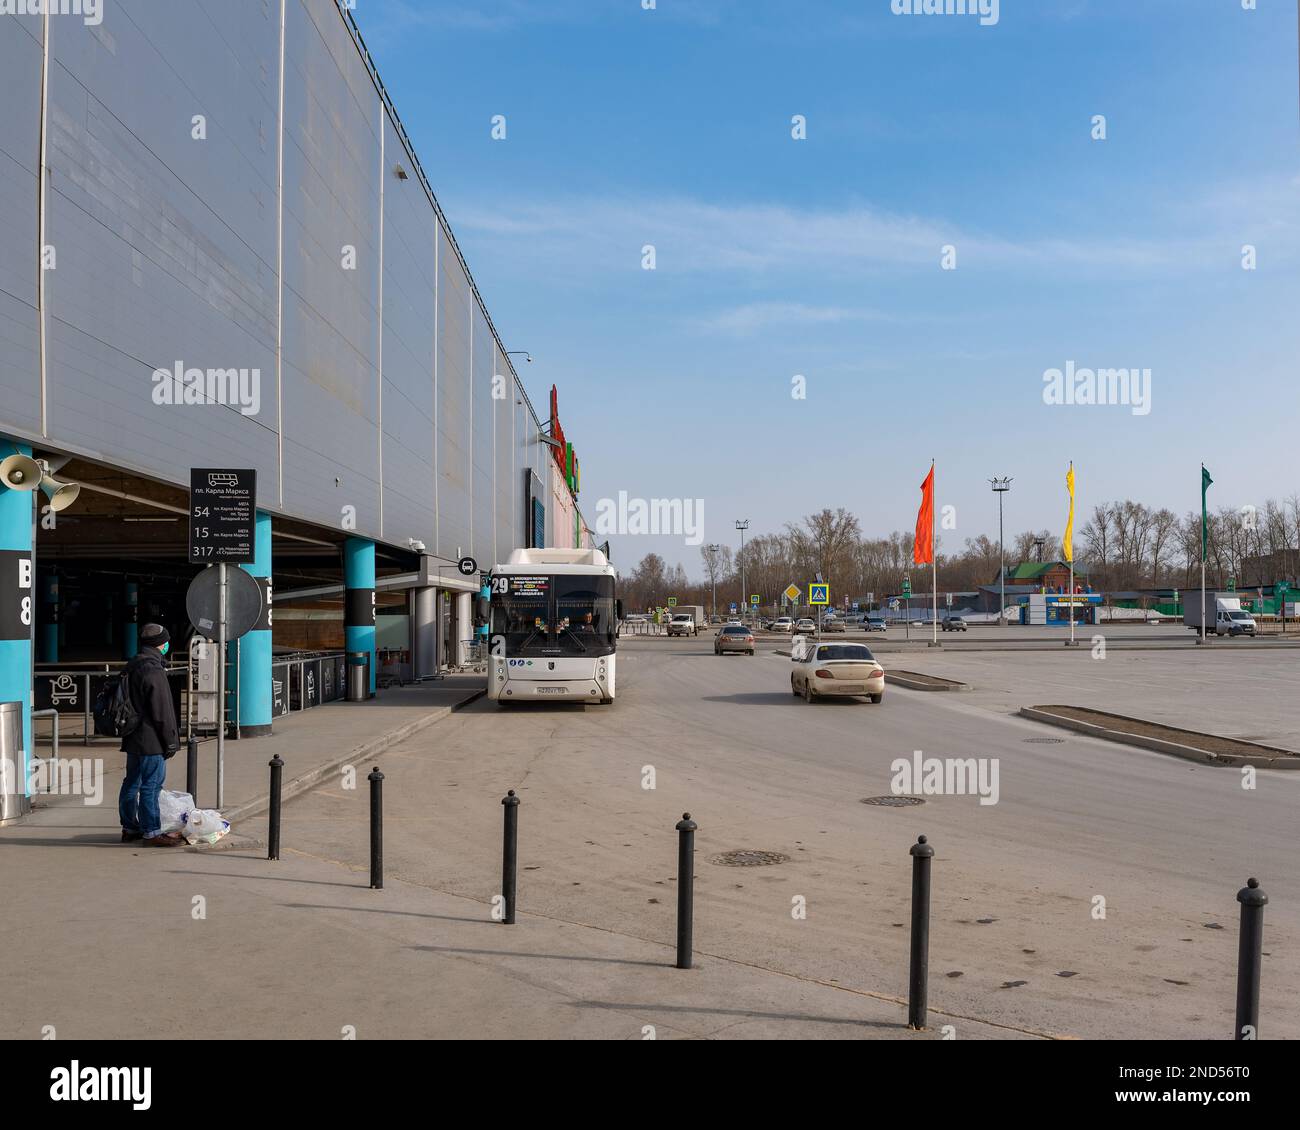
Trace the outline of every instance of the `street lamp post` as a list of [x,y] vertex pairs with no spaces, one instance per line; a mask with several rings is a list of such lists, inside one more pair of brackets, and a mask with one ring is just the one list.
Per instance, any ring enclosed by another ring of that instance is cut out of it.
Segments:
[[[712,605],[711,616],[717,617],[716,606],[716,582],[717,560],[716,555],[711,561],[710,573],[712,592]],[[714,555],[719,554],[722,548],[720,544],[711,544],[705,547],[707,551]]]
[[1010,489],[1010,485],[1013,480],[1009,477],[994,478],[990,480],[993,492],[997,493],[999,508],[1000,595],[999,618],[1002,626],[1006,626],[1005,609],[1005,560],[1003,522],[1003,496]]
[[748,600],[745,573],[745,563],[743,554],[744,548],[744,531],[749,528],[749,519],[744,520],[736,520],[735,525],[736,529],[740,531],[740,553],[742,578],[741,609],[743,623]]

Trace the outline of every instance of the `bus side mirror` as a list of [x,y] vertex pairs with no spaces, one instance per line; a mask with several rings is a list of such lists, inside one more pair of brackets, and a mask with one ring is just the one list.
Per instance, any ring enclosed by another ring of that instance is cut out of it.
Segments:
[[477,598],[477,617],[485,621],[490,618],[490,599],[481,596]]
[[624,620],[624,611],[621,599],[616,599],[616,619],[620,621]]

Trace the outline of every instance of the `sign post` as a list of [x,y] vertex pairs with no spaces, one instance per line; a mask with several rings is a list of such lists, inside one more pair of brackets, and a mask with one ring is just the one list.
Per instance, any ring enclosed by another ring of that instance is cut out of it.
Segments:
[[226,653],[229,601],[227,564],[252,564],[255,559],[255,538],[256,473],[255,469],[226,469],[192,468],[190,479],[189,532],[189,561],[193,564],[218,565],[217,643],[218,647],[217,808],[224,804],[224,744],[226,720]]

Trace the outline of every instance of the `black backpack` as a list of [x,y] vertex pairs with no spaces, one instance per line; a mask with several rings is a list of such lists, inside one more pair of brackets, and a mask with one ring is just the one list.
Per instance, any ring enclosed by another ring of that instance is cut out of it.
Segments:
[[140,726],[141,718],[131,699],[129,691],[129,675],[127,670],[122,671],[117,682],[106,684],[97,695],[93,708],[94,731],[96,735],[123,738],[135,731]]

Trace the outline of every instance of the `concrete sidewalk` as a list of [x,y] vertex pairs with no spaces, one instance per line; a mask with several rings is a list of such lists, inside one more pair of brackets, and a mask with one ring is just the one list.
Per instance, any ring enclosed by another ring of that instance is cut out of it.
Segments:
[[277,1039],[403,1038],[648,1039],[652,1038],[943,1039],[946,1024],[958,1039],[1033,1039],[1024,1031],[933,1012],[926,1032],[908,1030],[904,1002],[709,954],[697,954],[693,970],[676,970],[674,948],[643,938],[524,912],[513,927],[493,921],[486,902],[391,879],[382,891],[369,890],[367,872],[292,851],[275,863],[256,851],[150,849],[116,843],[116,834],[75,798],[58,798],[45,809],[45,822],[6,829],[6,914],[0,918],[0,943],[22,971],[23,987],[0,1013],[0,1039],[39,1038],[49,1025],[60,1039],[200,1038]]
[[[87,806],[79,796],[44,797],[30,819],[0,832],[5,854],[5,914],[0,917],[0,945],[17,958],[25,985],[0,1014],[0,1038],[39,1038],[49,1025],[60,1038],[343,1038],[584,1038],[1031,1039],[1044,1034],[932,1010],[928,1031],[909,1031],[904,1000],[719,954],[696,951],[694,970],[677,970],[673,946],[629,932],[522,909],[513,927],[493,921],[490,901],[388,875],[384,891],[369,890],[367,870],[346,861],[366,852],[365,824],[343,819],[315,829],[332,846],[328,855],[289,849],[274,863],[258,845],[266,820],[246,816],[264,804],[267,759],[278,751],[299,782],[345,760],[357,763],[360,803],[370,754],[404,740],[408,758],[473,758],[458,727],[440,742],[436,722],[482,692],[480,679],[387,693],[379,703],[319,708],[294,719],[272,738],[231,744],[227,775],[228,815],[242,813],[231,836],[215,848],[153,849],[120,843],[115,808],[118,773],[107,771],[101,803]],[[324,820],[305,797],[285,810],[288,820]],[[615,882],[599,897],[621,903],[629,896]]]
[[[484,675],[465,674],[427,683],[378,690],[376,697],[363,703],[329,703],[276,720],[272,736],[226,742],[223,814],[233,825],[267,809],[269,799],[269,761],[277,753],[284,762],[282,789],[285,801],[350,763],[357,765],[472,702],[486,692]],[[106,787],[102,806],[112,826],[116,826],[116,794],[124,772],[125,756],[116,747],[117,741],[98,737],[88,746],[64,739],[60,749],[60,759],[102,759]],[[214,738],[199,743],[197,805],[216,808],[217,756]],[[186,789],[186,751],[184,746],[167,764],[166,788],[179,791]],[[37,795],[27,824],[42,824],[47,798]],[[37,757],[49,758],[49,742],[37,740]]]

